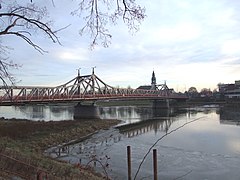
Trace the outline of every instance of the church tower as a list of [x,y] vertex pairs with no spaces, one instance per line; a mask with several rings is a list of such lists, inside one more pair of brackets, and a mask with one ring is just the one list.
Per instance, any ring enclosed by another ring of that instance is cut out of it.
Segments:
[[151,90],[156,90],[156,79],[154,71],[153,70],[151,81]]

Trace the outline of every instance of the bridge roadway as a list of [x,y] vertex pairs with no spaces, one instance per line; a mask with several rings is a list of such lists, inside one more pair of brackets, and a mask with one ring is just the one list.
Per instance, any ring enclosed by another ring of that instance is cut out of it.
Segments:
[[134,100],[159,99],[163,100],[165,99],[186,100],[187,98],[185,95],[177,93],[171,92],[165,84],[159,85],[157,86],[156,90],[130,89],[132,88],[116,88],[108,85],[97,76],[93,73],[90,75],[81,76],[79,75],[66,83],[62,85],[54,87],[47,87],[43,86],[39,87],[31,86],[0,86],[0,105],[12,105],[34,103],[51,103],[74,102],[88,101],[111,100]]

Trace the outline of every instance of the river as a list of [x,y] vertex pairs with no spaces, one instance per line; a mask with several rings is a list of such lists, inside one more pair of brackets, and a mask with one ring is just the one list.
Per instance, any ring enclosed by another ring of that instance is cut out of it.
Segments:
[[[240,113],[234,110],[228,108],[212,106],[201,106],[192,108],[172,109],[158,109],[150,107],[134,106],[115,106],[111,107],[100,107],[99,110],[101,118],[116,119],[123,120],[117,127],[107,130],[103,130],[93,135],[85,141],[70,145],[62,150],[61,156],[58,156],[53,147],[45,152],[51,156],[75,164],[79,163],[86,164],[92,160],[96,160],[96,170],[103,173],[107,172],[112,179],[127,179],[127,146],[131,146],[132,177],[134,177],[138,168],[140,169],[136,179],[153,179],[152,154],[151,150],[141,167],[139,165],[150,148],[154,143],[158,142],[153,148],[157,150],[158,175],[159,179],[207,179],[211,180],[240,179],[239,169],[240,163]],[[18,118],[38,120],[58,120],[73,119],[73,107],[68,105],[57,106],[41,105],[36,106],[4,107],[0,107],[0,117],[11,118]],[[94,166],[93,161],[90,165]]]

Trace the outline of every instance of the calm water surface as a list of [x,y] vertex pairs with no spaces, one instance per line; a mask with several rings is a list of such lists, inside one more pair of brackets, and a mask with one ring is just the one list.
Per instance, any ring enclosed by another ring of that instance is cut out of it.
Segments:
[[[166,136],[154,146],[158,153],[158,173],[159,179],[240,179],[239,169],[240,163],[240,113],[235,110],[216,107],[200,107],[185,109],[174,109],[166,110],[156,109],[149,107],[139,107],[132,106],[128,107],[104,107],[99,110],[102,118],[117,118],[124,121],[118,127],[98,132],[85,141],[69,146],[62,150],[61,156],[57,157],[57,150],[53,147],[46,152],[53,157],[65,160],[75,164],[80,162],[86,164],[95,158],[100,161],[105,168],[112,179],[127,179],[127,169],[126,148],[130,144],[132,152],[132,176],[134,176],[144,156],[152,145],[167,133],[168,133],[190,121],[196,120]],[[73,108],[70,106],[25,106],[23,107],[0,107],[0,117],[12,118],[16,116],[24,118],[39,120],[45,119],[50,120],[72,119],[73,115]],[[153,179],[152,156],[152,151],[150,151],[138,174],[136,179]],[[98,171],[103,172],[102,166],[98,162],[95,167]]]

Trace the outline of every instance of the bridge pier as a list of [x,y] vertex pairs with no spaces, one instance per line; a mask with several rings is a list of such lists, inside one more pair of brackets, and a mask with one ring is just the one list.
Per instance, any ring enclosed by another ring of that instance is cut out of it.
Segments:
[[153,117],[169,117],[170,106],[169,99],[163,99],[159,100],[154,100],[152,105],[153,109]]
[[176,102],[176,100],[168,99],[163,99],[161,100],[154,100],[152,105],[153,113],[153,117],[169,117],[173,115],[175,111],[175,107],[174,109]]
[[74,108],[74,120],[89,119],[100,119],[99,110],[99,109],[96,105],[92,104],[88,105],[83,105],[80,103],[78,103]]
[[172,99],[160,99],[162,100],[157,99],[153,101],[153,107],[156,108],[167,109],[171,107],[175,107],[178,103],[176,100]]
[[169,99],[162,99],[160,100],[154,100],[153,103],[153,107],[155,108],[168,109],[170,107],[170,103]]

